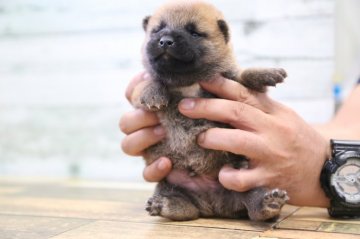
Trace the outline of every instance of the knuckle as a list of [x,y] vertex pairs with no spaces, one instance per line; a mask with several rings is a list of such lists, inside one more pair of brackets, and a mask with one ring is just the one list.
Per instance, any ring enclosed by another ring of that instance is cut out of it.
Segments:
[[208,112],[210,111],[211,103],[210,105],[209,100],[205,99],[198,99],[197,101],[199,102],[195,105],[197,106],[198,105],[200,110],[204,112]]
[[285,135],[288,139],[290,139],[294,138],[297,134],[297,126],[292,124],[293,123],[285,122],[278,122],[278,127],[277,127],[281,135]]
[[213,138],[214,139],[216,139],[218,135],[218,132],[219,128],[210,128],[201,133],[201,134],[198,140],[201,145],[209,147],[213,146],[214,142]]
[[241,103],[237,103],[236,105],[231,106],[230,111],[229,118],[230,124],[233,123],[239,122],[240,120],[243,116],[245,109],[245,104]]
[[243,102],[247,101],[248,97],[249,99],[249,94],[246,88],[239,87],[239,90],[237,91],[236,98],[237,101]]
[[205,131],[201,133],[200,133],[197,139],[198,143],[201,145],[206,145],[208,136],[208,131],[212,129],[209,129]]

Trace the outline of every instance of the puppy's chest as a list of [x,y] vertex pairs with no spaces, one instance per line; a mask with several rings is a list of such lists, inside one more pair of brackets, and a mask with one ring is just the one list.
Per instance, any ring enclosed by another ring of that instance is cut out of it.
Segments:
[[172,92],[171,93],[175,95],[175,98],[177,94],[178,95],[183,98],[187,98],[200,97],[204,92],[201,88],[199,84],[197,83],[194,84],[190,86],[183,87],[179,87],[179,88],[172,90]]
[[169,147],[172,151],[185,152],[193,149],[197,144],[195,143],[196,137],[199,133],[213,126],[212,122],[202,119],[191,119],[186,117],[179,112],[178,107],[179,102],[183,99],[186,98],[203,97],[205,93],[200,87],[198,83],[191,86],[178,88],[170,91],[170,103],[166,109],[158,114],[160,120],[162,124],[166,129],[167,133],[167,143]]

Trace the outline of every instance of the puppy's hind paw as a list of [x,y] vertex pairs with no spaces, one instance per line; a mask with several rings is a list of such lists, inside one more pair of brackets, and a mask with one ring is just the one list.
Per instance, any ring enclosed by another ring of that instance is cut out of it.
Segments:
[[157,216],[160,215],[163,205],[163,203],[160,197],[152,196],[154,197],[149,198],[149,199],[146,204],[145,210],[149,212],[149,215],[153,216]]
[[264,210],[273,211],[279,211],[284,204],[289,200],[289,198],[286,192],[286,191],[278,189],[273,189],[265,194],[264,197],[263,204]]

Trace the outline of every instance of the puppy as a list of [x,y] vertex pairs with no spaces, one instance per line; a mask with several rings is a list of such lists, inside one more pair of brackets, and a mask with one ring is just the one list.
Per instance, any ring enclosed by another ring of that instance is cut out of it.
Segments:
[[178,102],[185,97],[196,97],[211,98],[215,96],[205,91],[199,86],[198,82],[208,80],[220,75],[233,80],[239,82],[253,91],[264,92],[267,86],[273,86],[282,81],[286,76],[286,72],[282,69],[273,68],[249,69],[241,71],[236,62],[230,42],[230,32],[222,14],[210,4],[200,1],[173,1],[164,5],[151,16],[147,17],[143,20],[143,27],[146,32],[146,36],[142,51],[144,67],[151,77],[151,81],[142,82],[142,87],[138,87],[132,98],[133,106],[156,112],[167,133],[167,138],[161,142],[147,149],[144,156],[147,165],[162,156],[166,156],[172,160],[173,170],[168,177],[158,184],[154,194],[147,202],[146,209],[152,217],[157,215],[174,220],[191,220],[200,217],[212,217],[235,218],[248,216],[253,220],[265,220],[275,218],[279,215],[281,208],[288,199],[286,192],[278,189],[256,188],[244,193],[227,190],[219,182],[217,176],[223,165],[229,164],[236,168],[247,167],[246,157],[225,152],[205,149],[198,146],[196,139],[199,133],[214,127],[230,128],[229,125],[213,122],[203,119],[188,119],[178,112]]

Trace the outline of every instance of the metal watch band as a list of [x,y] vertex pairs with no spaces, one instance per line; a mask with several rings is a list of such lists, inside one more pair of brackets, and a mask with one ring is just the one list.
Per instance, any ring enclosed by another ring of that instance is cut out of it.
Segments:
[[331,144],[332,154],[332,158],[336,157],[339,153],[343,153],[345,151],[360,151],[360,141],[342,140],[333,140],[333,138],[330,142]]

